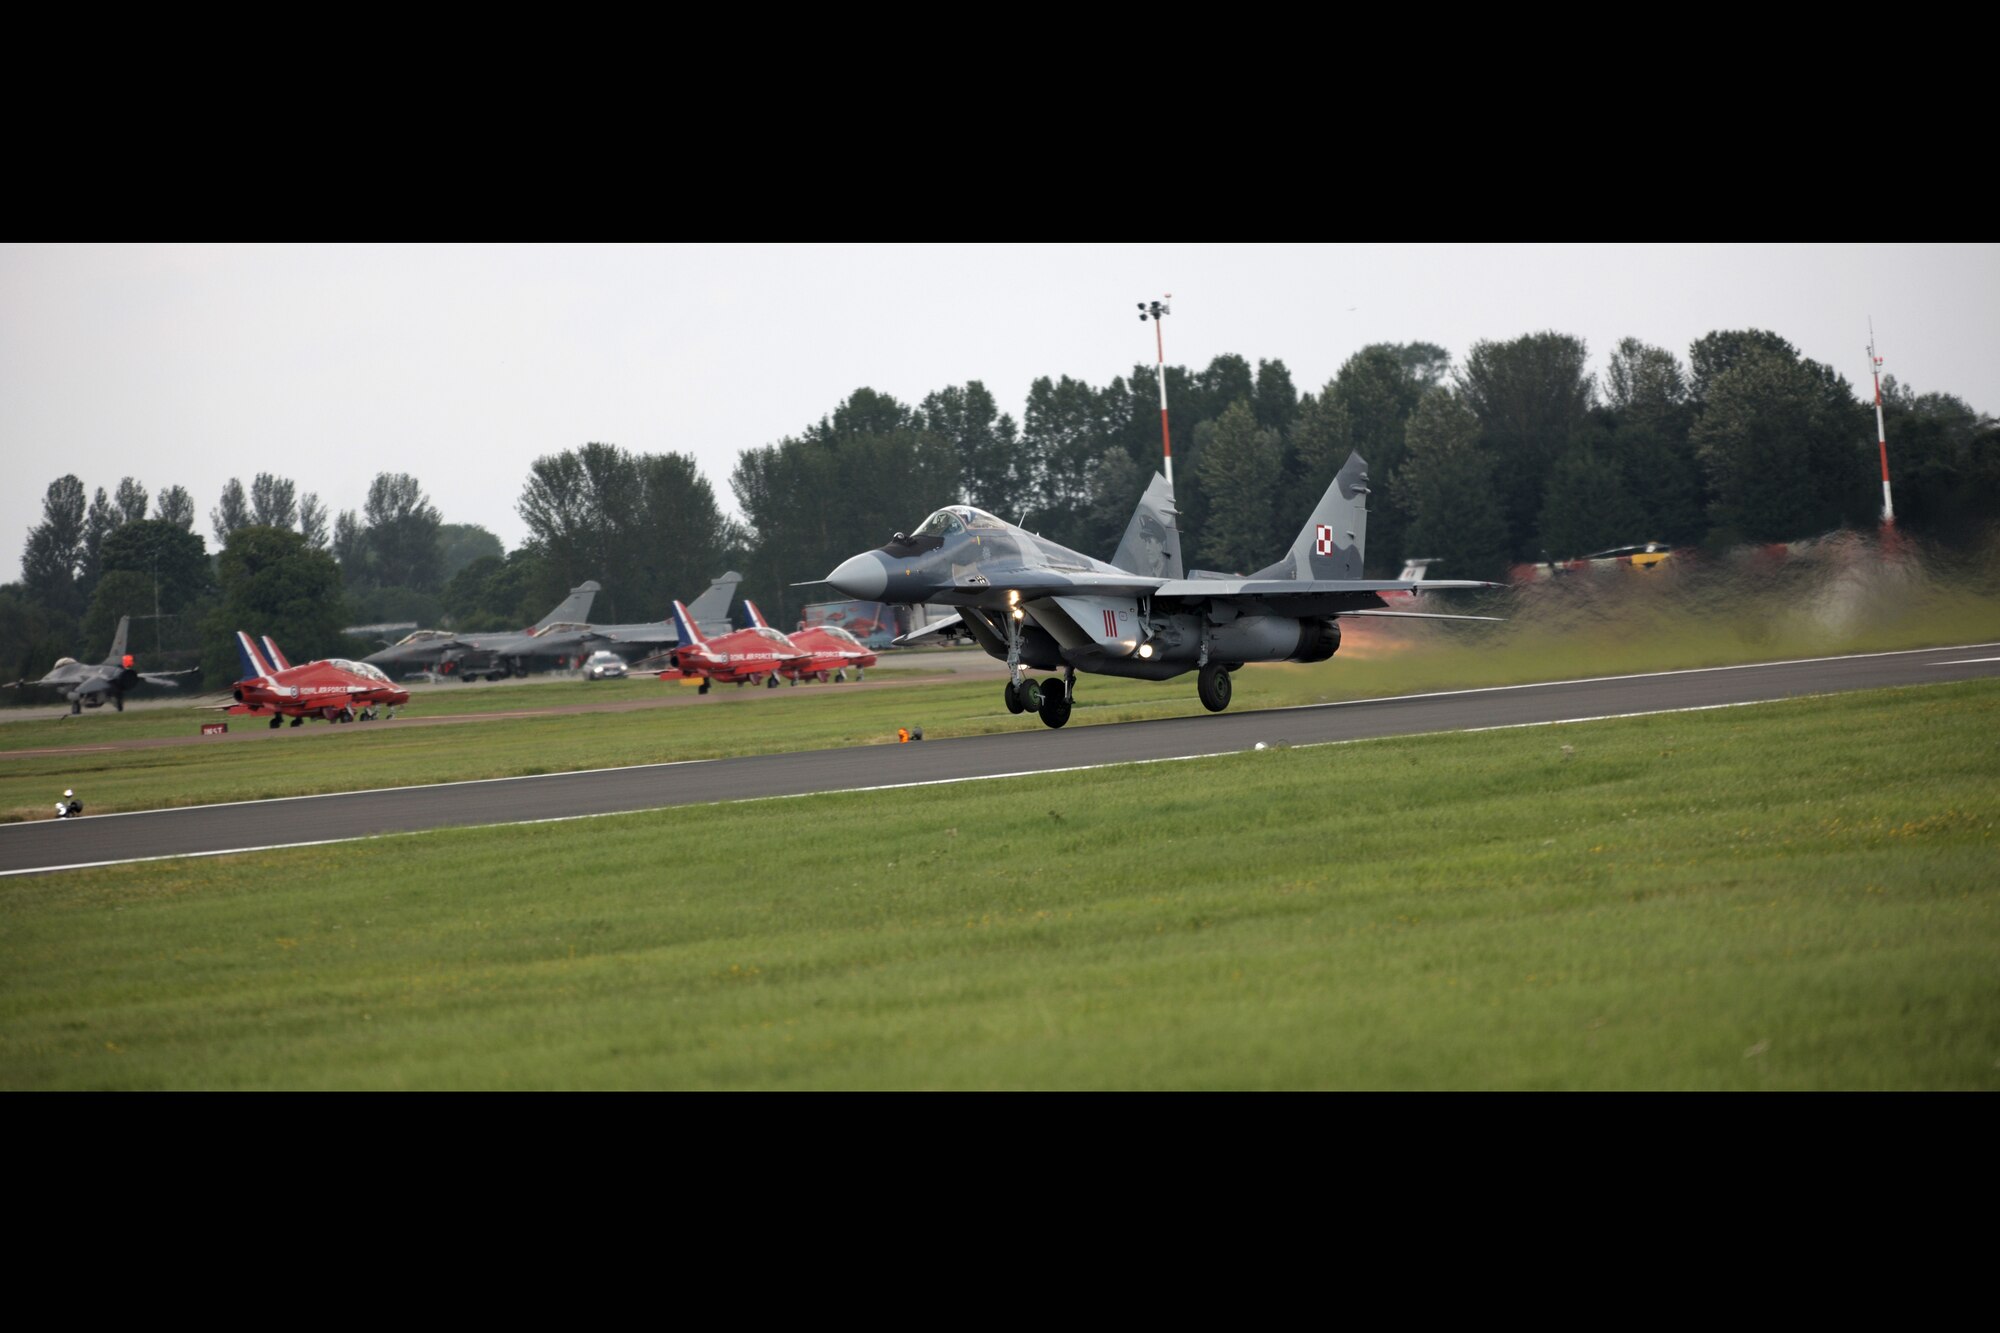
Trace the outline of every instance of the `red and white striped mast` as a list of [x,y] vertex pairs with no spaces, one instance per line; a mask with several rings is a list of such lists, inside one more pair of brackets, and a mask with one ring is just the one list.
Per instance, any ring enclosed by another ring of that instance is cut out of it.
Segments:
[[[1142,322],[1151,319],[1155,324],[1158,361],[1157,366],[1165,476],[1170,488],[1173,484],[1173,471],[1168,423],[1168,409],[1164,370],[1163,334],[1160,329],[1160,322],[1171,310],[1163,301],[1138,302]],[[1169,292],[1165,299],[1172,299]]]
[[1875,389],[1875,413],[1877,419],[1883,501],[1881,521],[1884,527],[1893,527],[1895,522],[1886,449],[1886,436],[1880,378],[1883,360],[1876,352],[1871,319],[1870,324],[1870,343],[1868,348]]

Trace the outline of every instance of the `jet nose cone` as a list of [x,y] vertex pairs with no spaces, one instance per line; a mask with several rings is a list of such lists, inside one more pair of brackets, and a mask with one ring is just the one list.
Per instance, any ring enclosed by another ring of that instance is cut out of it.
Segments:
[[886,589],[888,580],[887,569],[879,557],[870,552],[851,557],[835,569],[828,577],[827,582],[837,590],[849,597],[860,600],[874,600],[879,598]]

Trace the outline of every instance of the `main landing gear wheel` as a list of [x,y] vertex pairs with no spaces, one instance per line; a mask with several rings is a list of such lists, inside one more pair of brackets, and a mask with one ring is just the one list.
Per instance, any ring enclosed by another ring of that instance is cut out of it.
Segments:
[[122,695],[114,694],[113,699],[115,710],[122,713],[123,707]]
[[701,695],[705,695],[710,692],[710,681],[704,678],[698,688],[697,693]]
[[1040,685],[1039,715],[1042,722],[1050,728],[1060,728],[1069,720],[1073,700],[1070,692],[1062,681],[1051,678]]
[[1016,683],[1010,680],[1004,687],[1004,703],[1009,713],[1018,714],[1024,711],[1024,705],[1019,695]]
[[777,673],[772,673],[765,681],[766,688],[777,689],[779,682],[779,678]]
[[1201,702],[1208,711],[1219,712],[1227,708],[1230,702],[1232,691],[1232,683],[1229,671],[1219,663],[1211,663],[1199,669],[1198,678],[1198,694]]
[[269,729],[277,729],[281,726],[283,719],[281,715],[274,714],[271,718],[269,724]]

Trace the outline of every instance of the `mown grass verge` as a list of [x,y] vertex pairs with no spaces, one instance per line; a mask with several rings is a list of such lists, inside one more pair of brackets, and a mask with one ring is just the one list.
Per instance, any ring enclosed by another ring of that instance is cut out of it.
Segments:
[[945,787],[705,807],[20,879],[0,889],[0,1084],[12,1088],[1934,1088],[2000,1086],[2000,876],[2000,684],[1980,681],[1622,721],[1377,741]]

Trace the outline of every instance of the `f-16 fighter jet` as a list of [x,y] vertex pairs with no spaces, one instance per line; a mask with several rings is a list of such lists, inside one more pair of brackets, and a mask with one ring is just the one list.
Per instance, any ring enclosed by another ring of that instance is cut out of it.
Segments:
[[[784,636],[793,646],[806,654],[804,660],[782,669],[782,673],[794,684],[803,678],[827,679],[830,672],[834,680],[845,681],[847,668],[854,668],[857,680],[863,679],[865,668],[876,664],[878,656],[846,630],[836,626],[817,625],[803,627]],[[753,629],[771,629],[754,602],[746,599],[744,604]]]
[[167,673],[151,673],[136,671],[133,656],[126,652],[130,616],[120,618],[107,659],[99,664],[82,664],[71,658],[60,658],[43,678],[34,682],[20,681],[13,684],[58,688],[70,705],[70,715],[79,714],[84,707],[97,708],[109,700],[117,711],[123,712],[123,695],[142,681],[161,686],[179,686],[176,676],[186,675],[199,668]]
[[[901,603],[931,602],[961,607],[958,618],[982,648],[1009,665],[1004,701],[1010,712],[1035,711],[1046,725],[1060,728],[1070,717],[1077,671],[1161,680],[1195,671],[1199,698],[1210,712],[1226,709],[1232,694],[1231,672],[1250,661],[1324,661],[1338,651],[1341,617],[1369,615],[1451,619],[1492,619],[1384,610],[1383,593],[1413,589],[1414,581],[1362,579],[1368,486],[1365,461],[1351,453],[1284,557],[1248,577],[1197,572],[1183,578],[1171,486],[1156,473],[1111,564],[1079,554],[967,505],[935,511],[915,532],[844,561],[824,580],[849,597]],[[1495,587],[1484,582],[1425,580],[1425,591]],[[1029,679],[1024,668],[1061,672],[1061,678]],[[954,622],[949,616],[922,631],[934,634]]]

